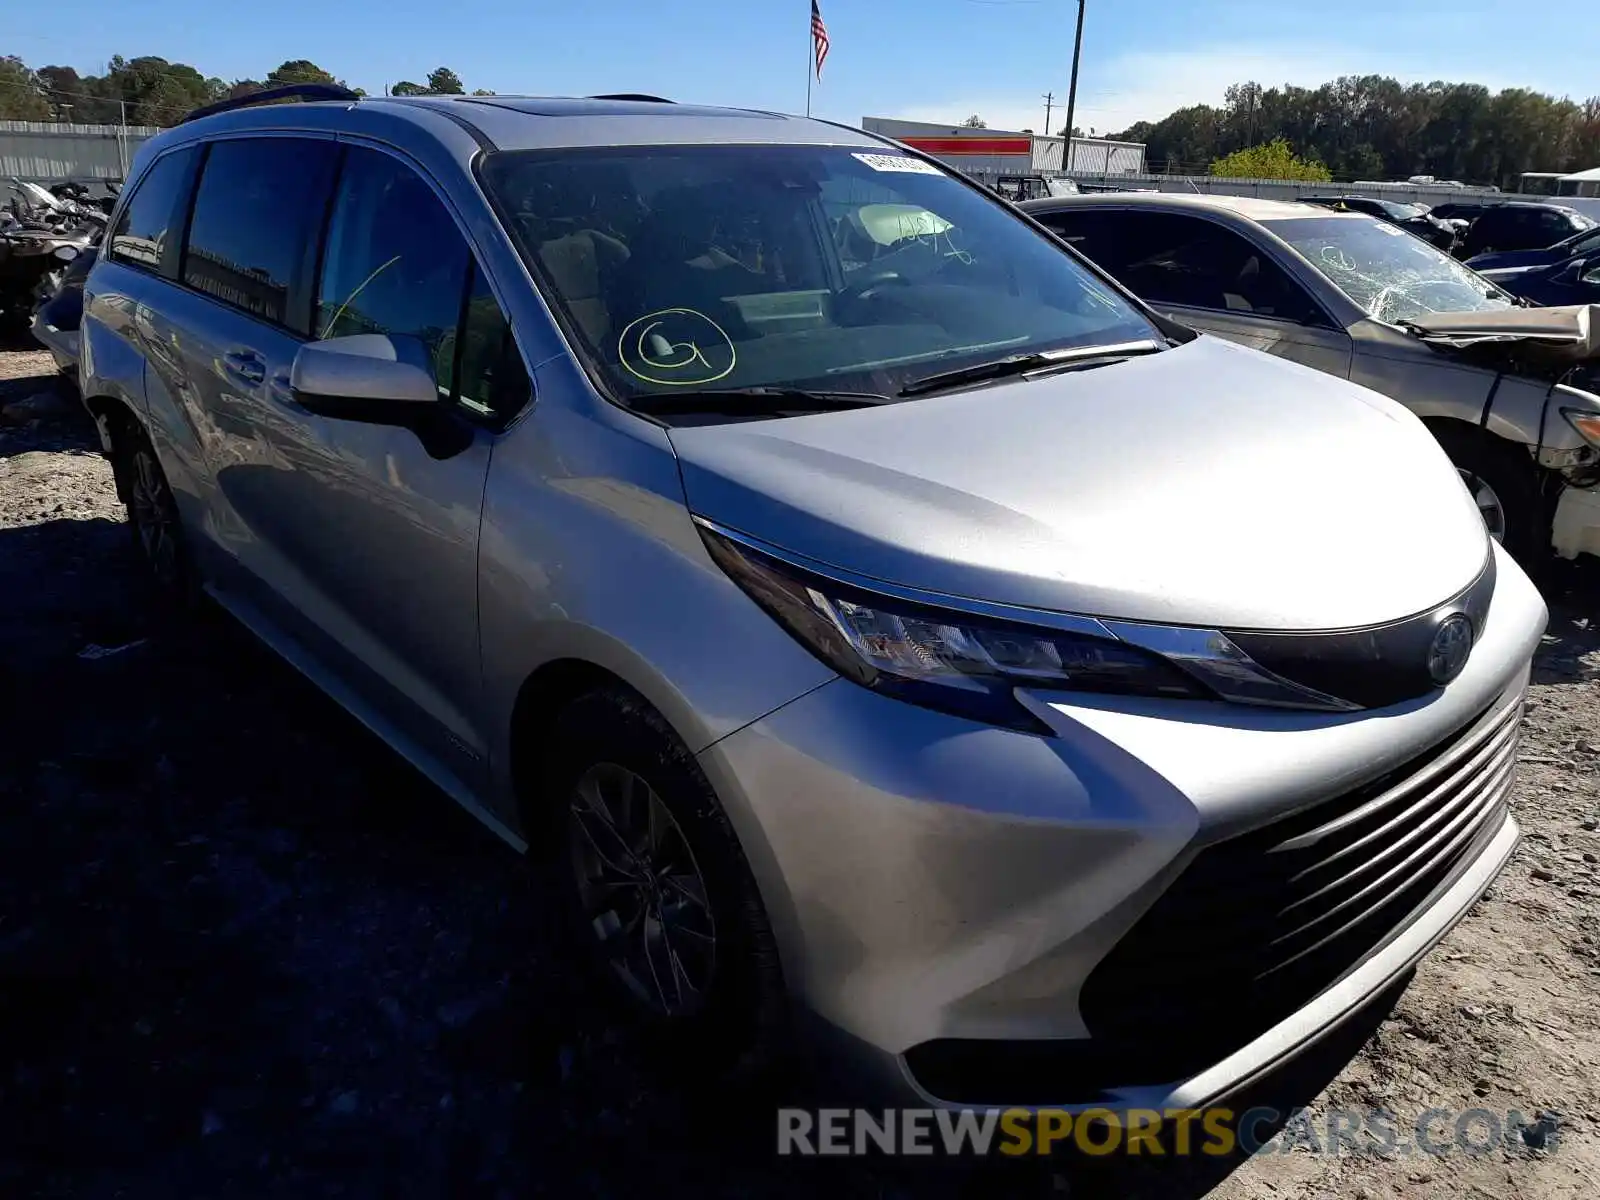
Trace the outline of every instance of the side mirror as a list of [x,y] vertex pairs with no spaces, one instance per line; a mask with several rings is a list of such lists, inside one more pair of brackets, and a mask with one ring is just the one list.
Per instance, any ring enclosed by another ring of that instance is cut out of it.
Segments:
[[291,370],[290,385],[295,401],[307,411],[330,418],[366,424],[392,426],[412,430],[434,458],[449,458],[471,444],[472,434],[451,412],[437,386],[426,347],[419,339],[403,335],[357,334],[306,343],[299,349]]
[[1552,278],[1554,282],[1569,285],[1576,285],[1583,281],[1586,274],[1590,273],[1593,269],[1600,266],[1600,260],[1583,258],[1569,260]]
[[64,262],[73,262],[79,255],[80,251],[78,247],[71,245],[63,245],[56,248],[52,253],[55,258]]

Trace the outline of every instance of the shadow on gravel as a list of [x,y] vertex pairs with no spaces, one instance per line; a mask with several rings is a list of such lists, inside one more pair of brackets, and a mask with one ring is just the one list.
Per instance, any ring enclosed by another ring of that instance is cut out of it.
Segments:
[[[139,585],[125,528],[113,520],[48,515],[0,536],[0,1110],[0,1195],[39,1197],[309,1197],[740,1196],[780,1197],[1035,1196],[1199,1197],[1239,1164],[1240,1158],[965,1165],[776,1160],[772,1095],[691,1099],[636,1074],[628,1048],[587,1001],[550,920],[549,879],[511,853],[294,672],[220,615],[159,634]],[[1310,1100],[1338,1073],[1393,1004],[1388,996],[1294,1065],[1231,1103],[1289,1110]],[[93,445],[87,422],[8,433],[0,452],[9,457]],[[806,1103],[814,1086],[797,1077],[778,1086],[783,1103]]]
[[1550,619],[1543,647],[1534,665],[1533,681],[1540,684],[1581,682],[1600,679],[1600,560],[1585,558],[1575,562],[1551,561],[1539,572],[1537,581],[1550,609]]

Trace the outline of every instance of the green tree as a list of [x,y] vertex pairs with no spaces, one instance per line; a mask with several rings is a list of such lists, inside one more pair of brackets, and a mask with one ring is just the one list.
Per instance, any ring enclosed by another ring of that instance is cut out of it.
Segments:
[[0,119],[14,120],[49,121],[54,115],[51,104],[46,97],[42,83],[34,72],[18,56],[0,57]]
[[432,94],[445,95],[457,95],[464,94],[464,87],[459,77],[451,69],[441,66],[430,73],[427,78],[428,91]]
[[1294,154],[1288,142],[1281,137],[1270,142],[1241,149],[1213,161],[1210,166],[1212,176],[1235,178],[1299,180],[1319,182],[1331,180],[1331,174],[1323,163],[1314,159],[1302,159]]
[[76,119],[73,112],[87,96],[85,81],[74,68],[63,66],[52,65],[37,69],[36,75],[56,118],[60,120]]
[[493,96],[497,94],[494,91],[480,88],[473,91],[472,95],[477,96]]
[[309,60],[291,60],[283,63],[267,75],[267,86],[280,86],[305,83],[328,84],[343,86],[343,81],[336,79],[333,75]]
[[962,122],[962,127],[981,129],[987,129],[987,122],[978,114],[971,115]]
[[402,80],[394,85],[390,90],[391,94],[395,96],[418,96],[431,94],[426,86],[407,80]]

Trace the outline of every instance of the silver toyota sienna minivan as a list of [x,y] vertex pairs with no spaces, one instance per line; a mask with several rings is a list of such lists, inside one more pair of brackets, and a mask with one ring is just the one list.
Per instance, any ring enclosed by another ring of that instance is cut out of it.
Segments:
[[1547,611],[1525,575],[1494,545],[1457,474],[1418,419],[1373,391],[1168,323],[1006,204],[919,154],[854,129],[763,112],[696,108],[643,97],[362,99],[323,89],[308,103],[218,105],[143,147],[87,290],[81,381],[141,549],[177,614],[206,592],[513,846],[552,856],[594,977],[653,1043],[693,1053],[701,1072],[760,1063],[802,1031],[925,1104],[1194,1107],[1232,1090],[1311,1042],[1406,970],[1464,914],[1506,861],[1519,835],[1507,808],[1528,669]]

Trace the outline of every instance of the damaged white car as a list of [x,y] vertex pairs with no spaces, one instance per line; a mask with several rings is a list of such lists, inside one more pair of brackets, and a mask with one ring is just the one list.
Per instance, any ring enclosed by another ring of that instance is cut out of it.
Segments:
[[[1152,305],[1185,325],[1349,379],[1396,399],[1422,418],[1459,469],[1491,532],[1518,560],[1530,565],[1552,550],[1566,558],[1600,553],[1600,314],[1594,307],[1533,309],[1420,238],[1365,215],[1242,197],[1151,194],[1053,198],[1027,202],[1020,207]],[[1340,485],[1358,489],[1364,481],[1351,478]]]

